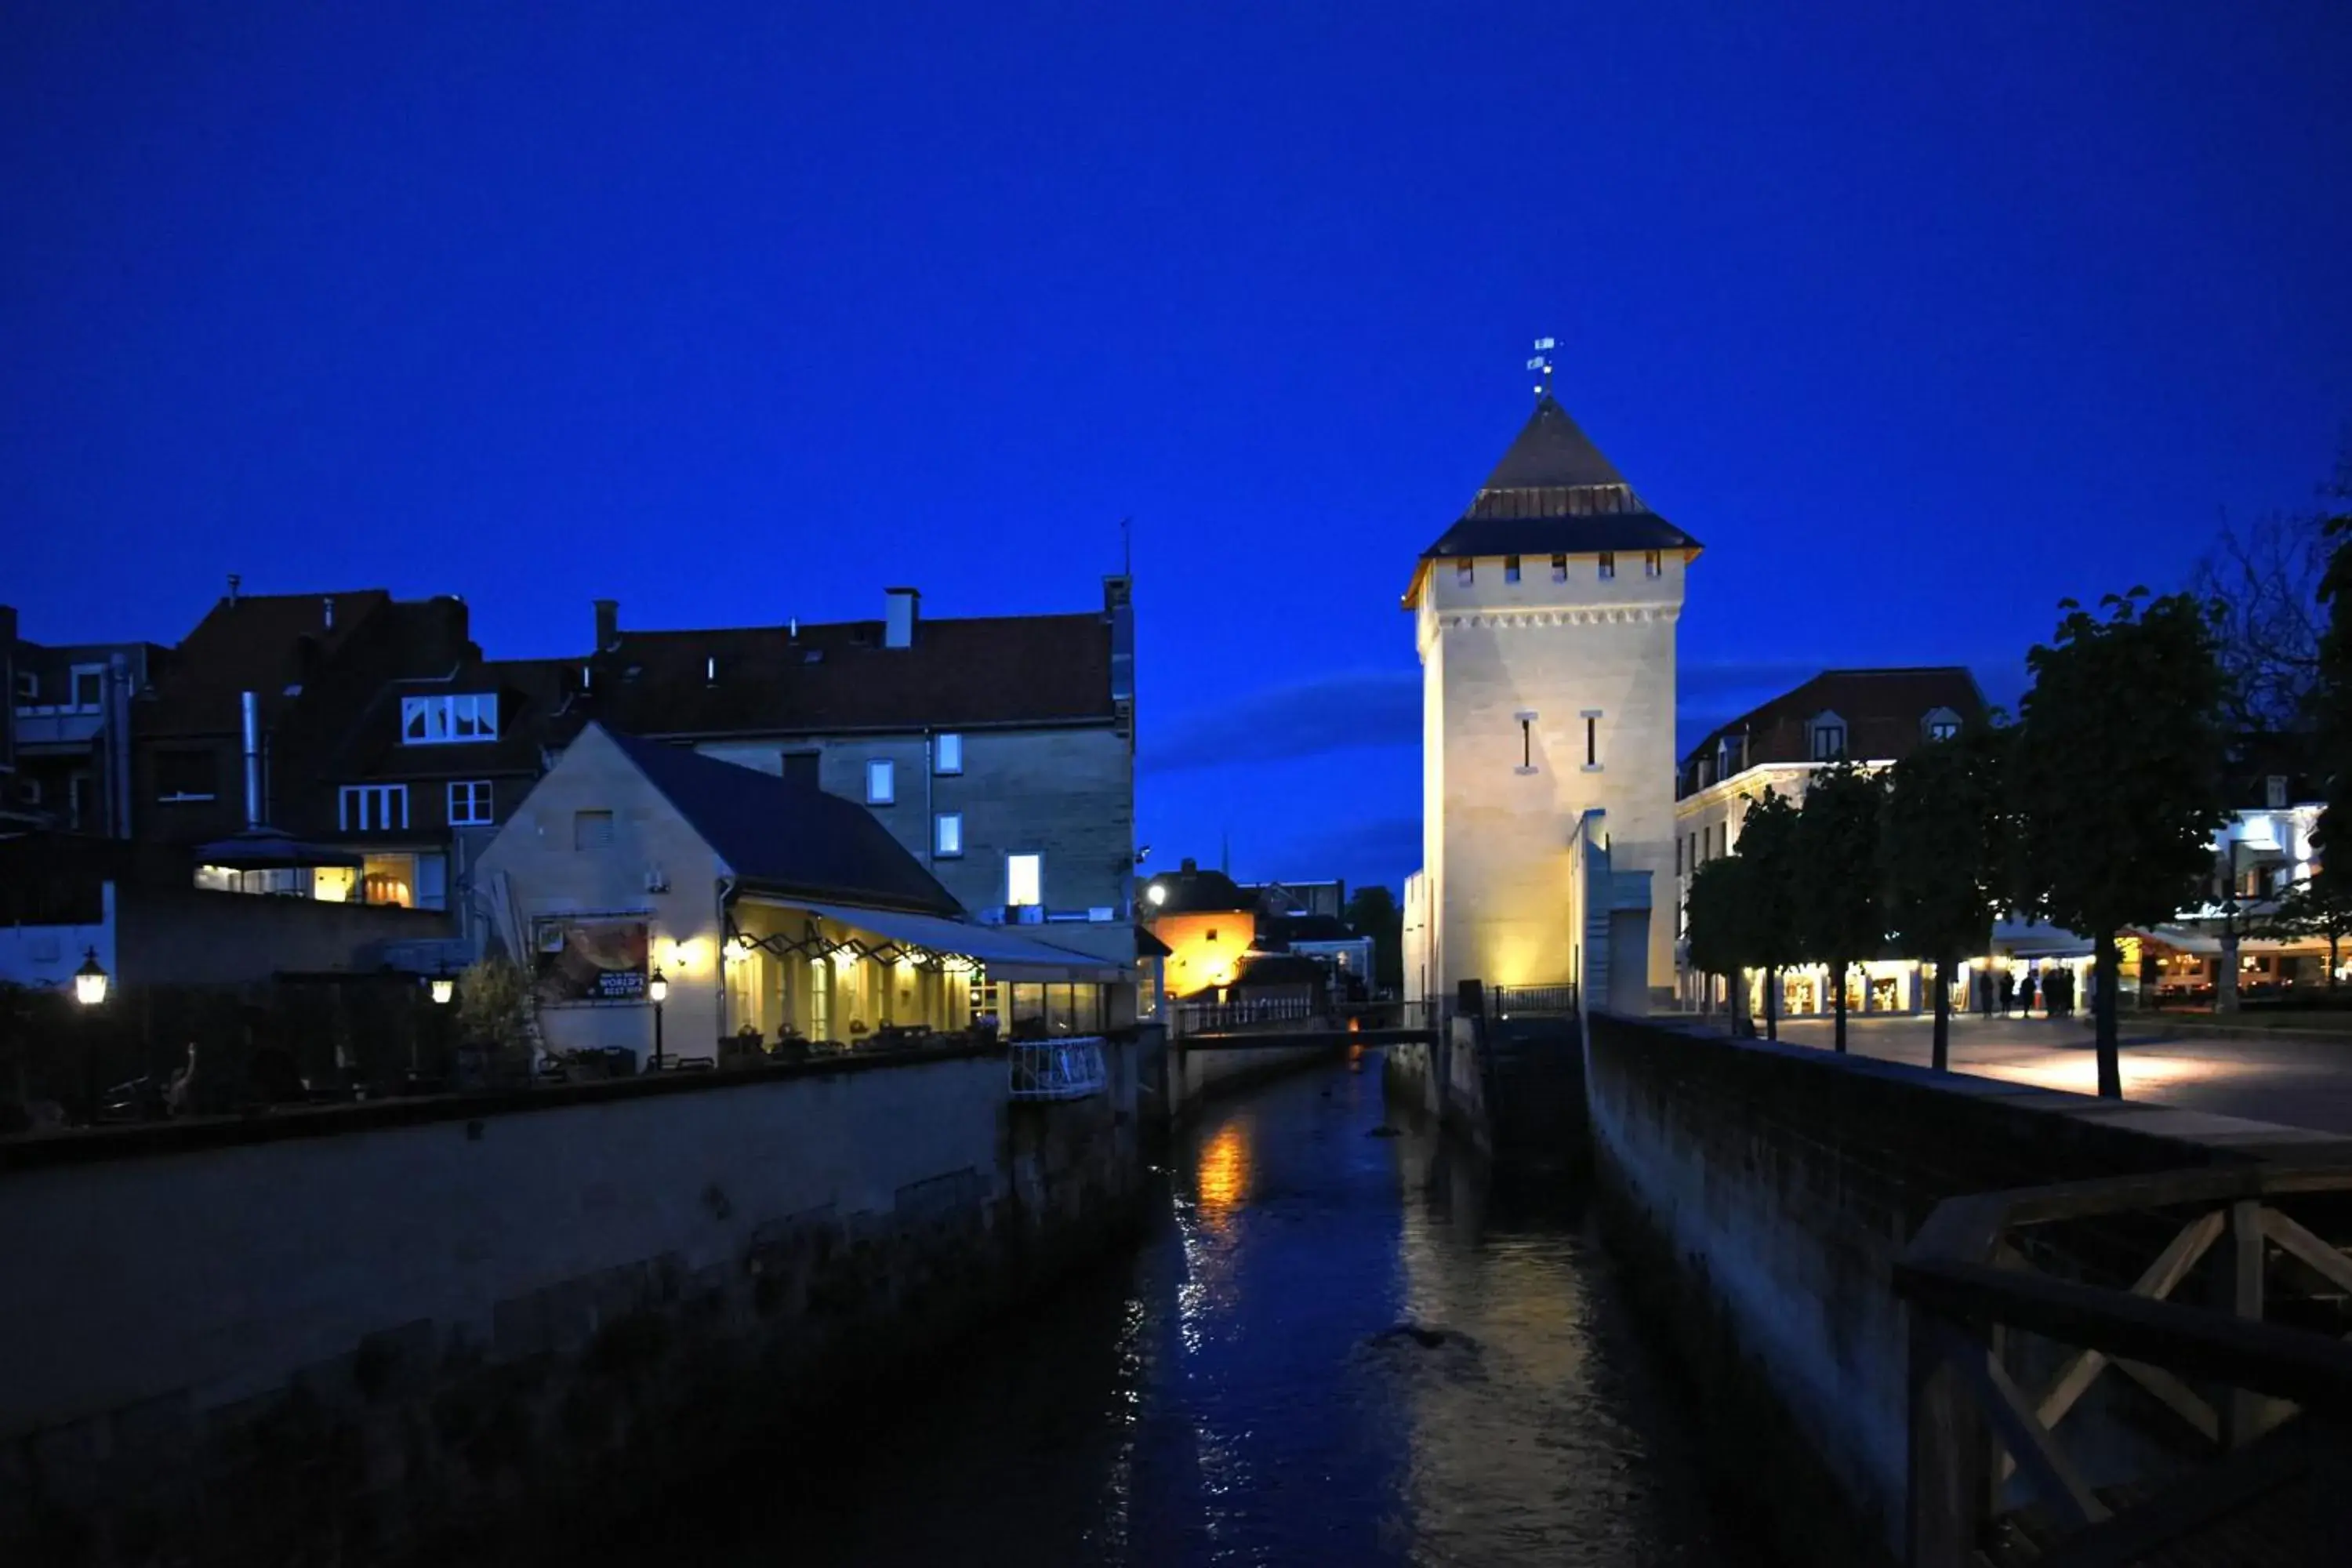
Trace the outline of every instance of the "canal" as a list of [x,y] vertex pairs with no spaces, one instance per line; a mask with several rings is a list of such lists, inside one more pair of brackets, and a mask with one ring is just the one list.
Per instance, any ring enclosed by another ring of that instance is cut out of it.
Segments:
[[1555,1173],[1499,1185],[1451,1153],[1432,1128],[1386,1121],[1376,1058],[1281,1080],[1211,1107],[1172,1147],[1144,1240],[911,1386],[856,1414],[793,1467],[694,1500],[652,1538],[626,1543],[626,1562],[730,1568],[768,1564],[1280,1564],[1758,1563],[1731,1527],[1717,1520],[1673,1375],[1633,1324],[1572,1174]]

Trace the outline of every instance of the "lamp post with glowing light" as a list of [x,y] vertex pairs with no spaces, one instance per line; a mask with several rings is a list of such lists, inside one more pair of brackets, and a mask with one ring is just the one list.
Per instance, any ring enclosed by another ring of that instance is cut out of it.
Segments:
[[[455,978],[448,973],[446,960],[437,964],[436,972],[425,980],[430,1002],[437,1008],[445,1008],[454,1000]],[[413,1084],[422,1072],[419,1053],[418,1031],[413,1025],[410,1030],[410,1059],[409,1075]]]
[[663,1007],[668,990],[668,982],[663,970],[656,964],[647,982],[647,994],[653,1005],[654,1042],[652,1067],[656,1073],[664,1067]]
[[[104,1003],[109,990],[110,975],[97,959],[93,946],[86,950],[86,960],[74,973],[73,981],[76,1002],[85,1015],[94,1016],[96,1009]],[[98,1121],[100,1108],[96,1058],[96,1042],[88,1042],[83,1054],[86,1105],[89,1122],[94,1125]]]

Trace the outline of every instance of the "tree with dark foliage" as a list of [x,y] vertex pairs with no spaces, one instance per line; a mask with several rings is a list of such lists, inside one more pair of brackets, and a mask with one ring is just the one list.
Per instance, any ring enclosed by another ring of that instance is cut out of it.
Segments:
[[1735,1033],[1741,1012],[1742,975],[1755,963],[1761,945],[1749,925],[1754,900],[1745,884],[1755,864],[1734,854],[1700,864],[1692,877],[1685,912],[1688,955],[1691,966],[1702,974],[1725,977],[1731,996]]
[[1798,809],[1789,799],[1768,788],[1746,806],[1733,855],[1748,863],[1736,880],[1745,914],[1736,929],[1748,934],[1748,963],[1765,970],[1766,1036],[1777,1040],[1781,969],[1805,957],[1797,925],[1796,899]]
[[2068,600],[2053,642],[2032,648],[2027,663],[2034,683],[2022,700],[2010,791],[2024,841],[2023,891],[2032,912],[2091,938],[2095,957],[2097,1064],[2100,1095],[2121,1096],[2116,1026],[2119,929],[2161,923],[2200,899],[2211,868],[2211,832],[2226,819],[2223,780],[2226,685],[2208,608],[2183,594],[2147,600],[2147,589],[2103,599],[2104,618]]
[[1981,950],[2010,887],[2003,849],[2006,836],[2000,795],[2000,754],[2005,731],[1981,724],[1956,738],[1930,742],[1896,763],[1889,776],[1881,840],[1887,920],[1906,955],[1932,963],[1936,971],[1932,1065],[1937,1071],[1948,1070],[1951,980],[1963,956]]
[[1878,776],[1843,763],[1813,777],[1807,789],[1795,830],[1797,925],[1804,952],[1830,968],[1835,1049],[1842,1054],[1847,1050],[1847,977],[1854,963],[1877,956],[1886,942],[1886,924],[1881,894],[1879,838],[1884,787]]
[[1359,935],[1371,938],[1374,946],[1373,983],[1383,994],[1401,994],[1402,983],[1402,912],[1389,889],[1381,885],[1360,887],[1349,898],[1344,913],[1344,922]]

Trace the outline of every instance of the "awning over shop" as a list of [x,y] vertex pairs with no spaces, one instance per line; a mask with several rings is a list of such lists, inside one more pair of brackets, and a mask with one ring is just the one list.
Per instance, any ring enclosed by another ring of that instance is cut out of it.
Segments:
[[1131,971],[1111,961],[1048,944],[999,927],[976,925],[929,915],[788,900],[776,900],[819,916],[941,954],[961,955],[980,963],[992,980],[1075,982],[1115,984],[1132,980]]
[[2091,941],[2063,928],[2035,922],[2002,921],[1993,927],[1991,946],[1997,953],[2024,958],[2064,958],[2091,956]]
[[242,871],[326,867],[361,868],[364,857],[346,847],[303,842],[271,827],[247,828],[227,837],[197,846],[193,854],[197,864]]
[[2200,956],[2216,956],[2221,952],[2221,944],[2219,936],[2176,925],[2162,925],[2148,929],[2141,933],[2146,940],[2175,952]]

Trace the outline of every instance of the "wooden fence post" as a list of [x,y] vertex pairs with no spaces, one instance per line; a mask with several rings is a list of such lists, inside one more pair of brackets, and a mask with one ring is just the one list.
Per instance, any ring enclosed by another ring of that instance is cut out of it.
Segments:
[[1965,1379],[1947,1352],[1958,1338],[1916,1302],[1910,1309],[1907,1390],[1908,1422],[1906,1562],[1910,1568],[1975,1568],[1977,1539],[1989,1485],[1990,1433]]

